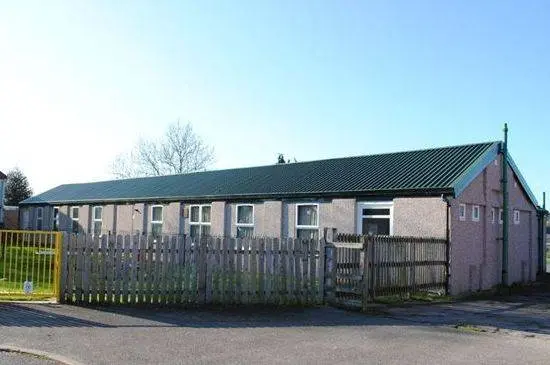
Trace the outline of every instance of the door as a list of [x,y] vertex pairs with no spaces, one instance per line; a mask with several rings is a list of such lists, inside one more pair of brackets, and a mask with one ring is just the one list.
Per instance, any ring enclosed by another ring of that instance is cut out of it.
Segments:
[[389,235],[393,234],[393,202],[362,202],[358,203],[357,216],[357,226],[358,234],[367,235]]

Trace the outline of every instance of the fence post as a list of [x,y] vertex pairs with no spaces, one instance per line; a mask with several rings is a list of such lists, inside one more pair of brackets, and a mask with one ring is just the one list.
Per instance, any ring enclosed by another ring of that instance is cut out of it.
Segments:
[[335,298],[336,274],[336,252],[335,247],[333,243],[326,242],[324,246],[324,259],[325,257],[324,266],[324,286],[325,284],[324,292],[325,292],[324,296],[329,303],[334,302]]
[[67,268],[67,258],[68,244],[63,244],[65,240],[70,239],[70,235],[66,235],[59,231],[56,235],[56,243],[57,269],[56,273],[58,286],[57,287],[57,299],[58,303],[65,303],[65,298],[64,291],[66,286]]
[[323,303],[325,296],[325,275],[326,271],[325,258],[325,254],[326,240],[327,239],[323,238],[319,240],[319,253],[318,268],[319,278],[318,299],[319,303]]
[[197,277],[198,283],[197,282],[198,298],[198,304],[205,304],[206,300],[206,283],[207,267],[206,263],[207,255],[207,237],[201,236],[199,240],[198,255]]
[[376,240],[375,236],[368,235],[367,238],[369,250],[369,268],[368,272],[369,282],[369,290],[372,302],[374,301],[376,293],[375,292],[376,288],[375,287],[376,280],[375,282],[376,269],[378,264],[375,259],[375,250]]
[[365,311],[367,310],[368,304],[370,302],[369,298],[370,286],[370,279],[372,276],[369,272],[370,261],[369,252],[369,246],[369,241],[367,236],[364,236],[362,240],[363,245],[362,248],[363,258],[362,287],[362,297],[361,295],[362,303],[362,310]]

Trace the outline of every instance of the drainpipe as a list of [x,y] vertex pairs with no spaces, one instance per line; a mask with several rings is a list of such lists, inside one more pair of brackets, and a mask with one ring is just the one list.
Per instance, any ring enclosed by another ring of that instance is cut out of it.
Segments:
[[540,225],[541,227],[539,233],[539,239],[540,243],[539,247],[540,267],[540,274],[545,274],[547,270],[546,265],[546,207],[546,194],[547,193],[543,192],[543,205],[542,210],[540,214]]
[[446,283],[445,287],[446,295],[449,295],[450,289],[450,280],[451,276],[450,267],[450,222],[451,197],[443,195],[442,199],[446,204]]
[[509,230],[509,216],[508,207],[509,203],[508,188],[508,161],[507,154],[508,132],[508,127],[506,122],[504,128],[504,141],[501,148],[502,160],[502,181],[501,179],[502,186],[503,210],[502,239],[503,244],[502,259],[502,285],[507,286],[509,285],[508,280],[508,263],[509,259],[508,255],[509,249],[509,238],[508,234]]

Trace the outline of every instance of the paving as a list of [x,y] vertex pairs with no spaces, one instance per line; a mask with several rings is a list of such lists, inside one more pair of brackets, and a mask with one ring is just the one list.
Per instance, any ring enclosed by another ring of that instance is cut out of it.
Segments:
[[[238,308],[199,310],[144,309],[128,308],[88,308],[50,304],[0,304],[0,346],[20,347],[53,353],[82,364],[240,364],[244,363],[267,364],[363,364],[367,363],[378,364],[542,364],[550,362],[550,337],[548,333],[545,305],[528,296],[517,296],[508,301],[474,301],[451,304],[395,308],[380,315],[370,315],[327,307],[306,309]],[[490,318],[494,331],[481,328],[484,319]]]

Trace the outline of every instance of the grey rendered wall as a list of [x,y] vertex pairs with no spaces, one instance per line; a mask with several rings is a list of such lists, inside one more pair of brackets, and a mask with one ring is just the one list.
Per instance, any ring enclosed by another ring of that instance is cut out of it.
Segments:
[[332,201],[330,214],[325,218],[323,227],[332,228],[336,228],[339,233],[357,233],[357,226],[356,228],[357,220],[356,218],[357,214],[357,205],[355,199],[333,199]]
[[121,204],[116,206],[116,232],[121,234],[136,233],[141,233],[143,230],[144,212],[146,215],[144,204],[142,203],[138,203],[134,204]]
[[420,198],[397,198],[393,200],[393,234],[397,236],[408,236],[427,237],[446,238],[446,203],[438,197]]
[[[282,223],[282,201],[263,201],[265,202],[251,203],[254,207],[254,236],[281,237]],[[228,204],[226,223],[230,228],[225,232],[231,236],[235,237],[237,232],[236,217],[236,207],[240,204],[250,204],[245,202],[240,203],[232,203]]]
[[178,202],[174,202],[168,204],[164,206],[163,213],[164,217],[163,218],[163,233],[174,234],[180,233],[180,208],[181,204]]
[[214,201],[211,205],[211,235],[218,236],[224,236],[226,233],[226,201]]
[[60,219],[59,228],[60,231],[70,231],[71,229],[71,222],[69,214],[69,207],[65,205],[66,206],[59,206]]
[[[501,163],[499,155],[496,164],[494,160],[467,188],[458,198],[453,200],[451,204],[451,277],[450,286],[451,294],[458,294],[472,291],[488,289],[501,283],[502,257],[502,226],[498,220],[498,211],[502,206],[502,195],[500,183]],[[509,216],[509,283],[530,281],[535,280],[537,263],[536,224],[536,210],[520,187],[512,170],[508,168],[510,205]],[[480,218],[479,222],[472,221],[472,205],[480,205]],[[459,204],[466,204],[466,218],[463,222],[459,218]],[[521,217],[519,226],[513,223],[513,213],[515,209],[520,210]],[[496,213],[496,218],[493,224],[491,215],[492,208]]]
[[113,232],[114,230],[115,214],[115,207],[112,203],[108,205],[104,205],[103,207],[102,226],[102,231],[105,232]]
[[329,201],[309,202],[306,201],[302,202],[283,202],[282,211],[283,209],[283,225],[282,230],[283,232],[282,237],[296,238],[296,208],[297,204],[307,204],[311,203],[319,205],[318,213],[319,217],[319,234],[321,237],[324,228],[336,228],[338,232],[345,233],[356,233],[356,199],[334,199]]

